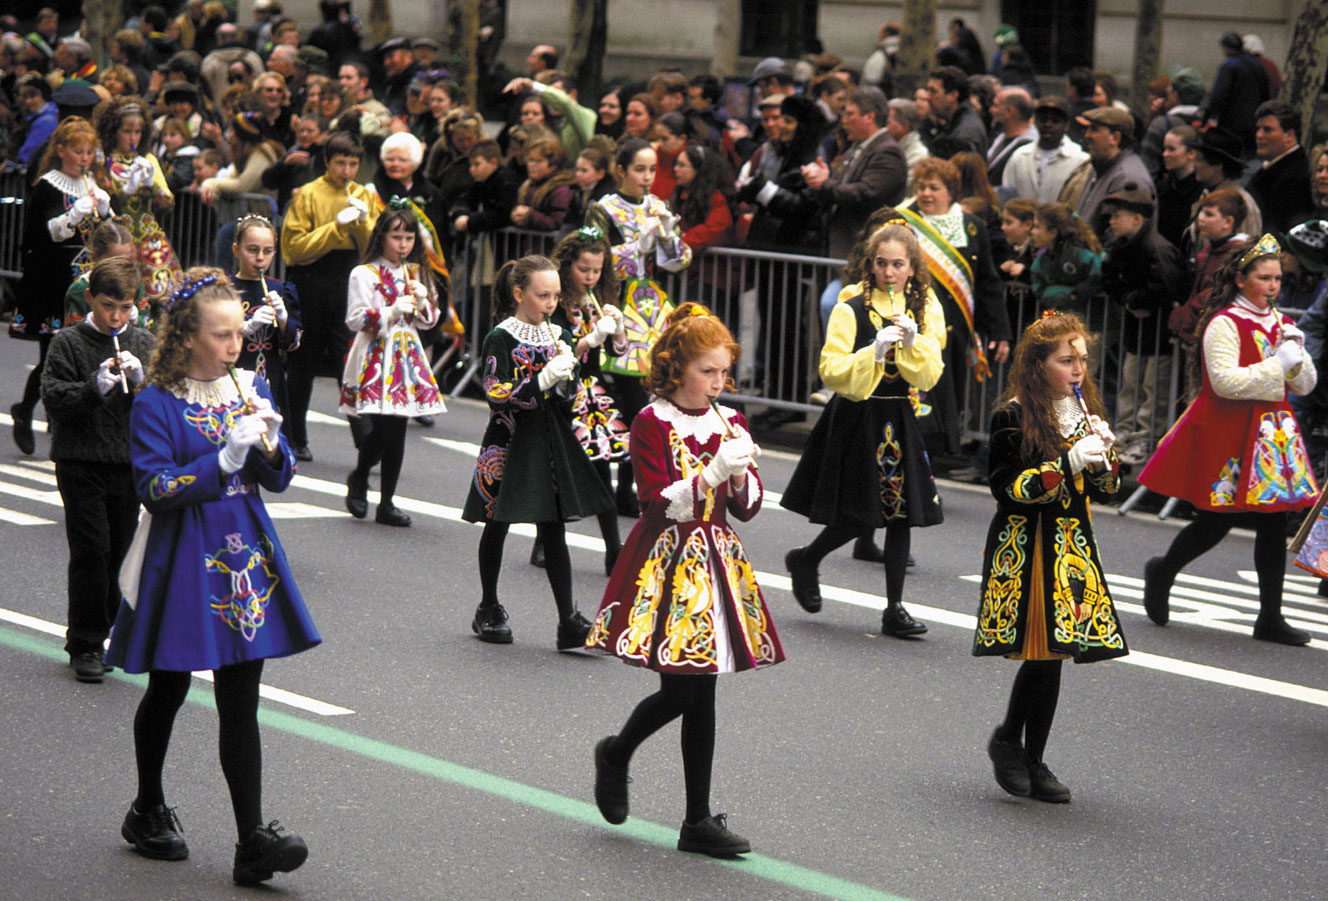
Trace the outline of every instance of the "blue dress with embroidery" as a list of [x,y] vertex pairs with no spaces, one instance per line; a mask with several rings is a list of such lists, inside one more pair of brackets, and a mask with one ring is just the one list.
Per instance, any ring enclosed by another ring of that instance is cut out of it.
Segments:
[[[298,653],[321,642],[258,490],[283,491],[293,478],[295,460],[284,433],[280,438],[278,460],[269,465],[259,448],[251,450],[243,468],[229,475],[221,470],[218,459],[227,434],[242,411],[243,402],[228,378],[210,382],[190,382],[200,388],[192,402],[154,385],[146,387],[136,398],[132,413],[131,457],[137,492],[152,519],[134,608],[122,601],[105,660],[130,672],[212,670],[231,664]],[[240,369],[240,382],[249,390],[272,401],[267,383]]]

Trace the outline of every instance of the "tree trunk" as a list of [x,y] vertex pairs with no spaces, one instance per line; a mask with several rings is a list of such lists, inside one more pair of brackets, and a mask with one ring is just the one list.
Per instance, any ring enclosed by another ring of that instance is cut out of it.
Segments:
[[1302,113],[1303,124],[1300,138],[1302,146],[1311,147],[1315,134],[1315,116],[1318,100],[1324,84],[1325,71],[1328,66],[1328,8],[1321,2],[1311,0],[1304,7],[1296,22],[1279,98],[1298,107]]
[[713,34],[713,50],[710,73],[721,80],[737,73],[737,61],[739,45],[739,30],[741,18],[741,0],[716,0],[713,5],[715,10],[715,24]]
[[904,0],[903,26],[894,82],[894,93],[898,96],[911,98],[913,90],[926,85],[927,77],[934,65],[936,50],[935,32],[936,0]]
[[369,8],[370,34],[371,41],[374,47],[392,37],[393,29],[391,0],[371,0]]
[[84,0],[82,11],[87,24],[83,37],[91,47],[94,60],[100,68],[105,68],[109,60],[109,41],[119,27],[121,20],[119,0]]
[[1150,99],[1148,93],[1148,83],[1156,76],[1162,40],[1162,23],[1165,0],[1139,0],[1139,9],[1136,24],[1134,61],[1130,101],[1133,111],[1147,121],[1150,108]]
[[603,60],[607,45],[607,0],[571,0],[569,27],[568,53],[566,59],[566,69],[572,76],[578,88],[578,98],[582,104],[592,109],[596,108],[602,82]]
[[473,109],[478,109],[478,88],[479,66],[478,52],[479,30],[479,0],[459,0],[460,23],[459,30],[459,54],[462,60],[465,74],[461,85],[466,105]]

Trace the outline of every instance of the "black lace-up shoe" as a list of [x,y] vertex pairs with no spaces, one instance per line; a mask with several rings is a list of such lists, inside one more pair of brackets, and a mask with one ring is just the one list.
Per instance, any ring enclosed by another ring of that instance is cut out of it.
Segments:
[[995,778],[999,786],[1008,793],[1015,796],[1028,797],[1031,791],[1029,763],[1024,748],[1017,742],[1000,740],[998,730],[993,732],[987,747],[987,753],[992,763]]
[[102,660],[102,654],[97,651],[86,651],[71,657],[70,664],[74,671],[75,678],[80,682],[89,683],[102,683],[106,668]]
[[1071,794],[1069,788],[1057,779],[1044,762],[1040,762],[1029,766],[1030,795],[1035,799],[1050,803],[1068,803],[1071,799]]
[[913,619],[901,603],[894,607],[887,607],[883,614],[882,623],[882,634],[893,637],[911,637],[921,635],[928,631],[928,627],[924,624]]
[[557,628],[556,646],[559,651],[565,650],[583,649],[592,624],[578,611],[560,621]]
[[349,513],[356,519],[364,519],[368,511],[367,491],[368,487],[367,478],[358,477],[353,470],[348,476],[346,481],[347,487],[347,493],[345,499],[345,505]]
[[22,453],[26,455],[32,455],[35,451],[35,440],[31,418],[31,410],[24,408],[22,404],[16,404],[11,407],[10,413],[13,425],[12,426],[13,440]]
[[720,813],[703,819],[695,824],[683,823],[677,845],[678,850],[699,853],[714,857],[730,857],[751,852],[750,841],[730,831],[726,824],[726,814]]
[[481,641],[492,643],[511,643],[513,639],[512,631],[507,624],[508,616],[504,608],[500,603],[489,606],[482,606],[478,607],[472,622],[472,629],[478,636]]
[[297,869],[307,858],[308,848],[304,840],[298,835],[283,832],[277,821],[273,820],[268,825],[256,827],[252,833],[241,842],[237,843],[233,872],[233,881],[239,884],[252,884],[271,879],[275,872],[288,872]]
[[822,598],[820,592],[818,573],[815,565],[805,562],[805,548],[795,548],[787,552],[784,563],[790,575],[792,592],[799,605],[808,613],[818,613],[822,608]]
[[182,827],[174,809],[161,804],[151,807],[146,812],[139,812],[133,804],[122,822],[121,835],[142,856],[159,860],[182,860],[188,857],[188,847],[182,835]]
[[377,508],[375,518],[376,523],[397,527],[411,527],[412,520],[410,516],[390,503],[380,503]]
[[1143,604],[1148,618],[1158,625],[1166,626],[1169,621],[1169,602],[1168,597],[1172,582],[1161,579],[1159,571],[1164,561],[1163,557],[1153,557],[1146,562],[1143,572],[1144,579]]
[[615,736],[608,736],[596,743],[594,750],[595,776],[594,797],[599,810],[607,822],[614,825],[622,824],[628,817],[629,808],[627,784],[631,781],[626,766],[614,766],[607,760],[606,749]]

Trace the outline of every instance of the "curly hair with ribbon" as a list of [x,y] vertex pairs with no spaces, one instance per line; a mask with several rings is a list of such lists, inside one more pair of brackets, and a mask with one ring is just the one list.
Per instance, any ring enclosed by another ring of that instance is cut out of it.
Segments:
[[[574,271],[579,261],[584,265],[593,264],[597,255],[600,272],[598,282],[590,289],[599,305],[618,303],[619,285],[612,266],[612,253],[608,238],[600,227],[590,224],[570,233],[560,240],[552,252],[551,256],[559,271],[561,286],[561,303],[569,315],[578,310],[585,302],[586,291],[578,280]],[[589,254],[591,259],[583,260],[583,256]]]
[[[679,306],[669,315],[663,332],[651,349],[651,370],[642,383],[647,392],[661,398],[668,398],[682,386],[687,365],[702,354],[719,347],[727,348],[731,355],[730,372],[734,371],[741,354],[740,346],[722,320],[701,304],[686,302]],[[730,377],[726,382],[726,389],[732,391],[735,385]]]
[[191,355],[185,342],[199,333],[202,327],[202,308],[208,304],[227,301],[239,303],[240,297],[222,269],[207,267],[196,267],[190,269],[169,297],[156,348],[149,371],[148,382],[169,391],[182,387],[186,378]]

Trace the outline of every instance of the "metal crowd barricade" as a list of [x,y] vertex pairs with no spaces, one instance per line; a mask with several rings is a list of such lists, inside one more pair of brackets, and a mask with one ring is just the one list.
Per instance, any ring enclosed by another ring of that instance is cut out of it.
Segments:
[[16,279],[21,275],[20,264],[20,248],[23,226],[23,208],[25,193],[25,170],[9,167],[0,170],[0,277]]
[[[195,191],[182,191],[176,195],[173,207],[159,213],[161,223],[182,267],[226,265],[230,260],[229,243],[223,237],[224,247],[218,240],[224,226],[249,213],[263,215],[280,227],[275,201],[268,195],[257,193],[243,194],[222,198],[214,205],[205,204]],[[282,278],[284,274],[284,263],[279,252],[269,275],[275,278]]]

